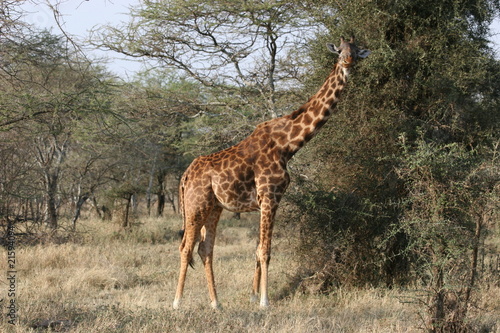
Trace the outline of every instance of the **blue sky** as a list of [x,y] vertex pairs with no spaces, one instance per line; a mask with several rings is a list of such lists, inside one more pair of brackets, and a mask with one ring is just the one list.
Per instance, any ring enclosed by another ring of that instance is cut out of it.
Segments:
[[[53,33],[57,34],[61,32],[56,25],[53,13],[45,3],[58,4],[57,8],[61,14],[64,30],[69,34],[77,41],[83,41],[92,27],[107,24],[117,24],[122,21],[128,21],[129,7],[138,5],[139,0],[33,0],[29,0],[22,7],[30,13],[23,19],[28,23],[32,24],[41,28],[52,28]],[[125,56],[109,51],[90,51],[91,56],[109,58],[107,66],[110,70],[125,79],[132,77],[134,73],[140,70],[143,65],[141,61],[126,60]],[[500,57],[500,19],[497,19],[492,26],[492,40],[498,57]]]
[[[58,4],[56,8],[60,12],[63,25],[63,29],[77,41],[83,42],[88,35],[88,31],[97,26],[108,24],[117,24],[122,21],[127,22],[128,20],[129,7],[139,4],[138,0],[32,0],[27,2],[21,7],[30,13],[23,18],[27,23],[32,24],[38,27],[52,29],[53,34],[60,34],[61,32],[55,21],[53,11],[44,3]],[[114,52],[106,51],[92,51],[85,52],[94,57],[102,57],[109,58],[107,65],[110,71],[117,74],[125,80],[143,67],[141,61],[133,60],[128,60],[122,55]]]

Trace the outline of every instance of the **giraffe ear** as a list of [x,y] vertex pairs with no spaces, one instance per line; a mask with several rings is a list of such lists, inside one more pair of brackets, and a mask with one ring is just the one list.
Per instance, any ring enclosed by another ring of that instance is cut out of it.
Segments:
[[336,54],[340,54],[340,49],[335,46],[335,45],[331,43],[328,43],[326,44],[329,51]]
[[371,51],[366,49],[361,49],[360,51],[359,49],[357,56],[360,58],[364,58],[368,57],[371,53]]

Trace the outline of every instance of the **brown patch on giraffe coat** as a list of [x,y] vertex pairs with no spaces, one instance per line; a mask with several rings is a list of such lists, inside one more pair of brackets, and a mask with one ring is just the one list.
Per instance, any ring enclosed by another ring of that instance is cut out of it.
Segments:
[[321,103],[318,101],[317,100],[318,107],[313,110],[313,114],[315,118],[319,117],[322,113],[323,112],[322,103],[320,104],[322,105],[318,105]]
[[323,98],[325,95],[327,91],[328,87],[327,85],[324,85],[321,89],[319,93],[316,96],[319,98]]
[[270,176],[272,173],[271,169],[268,167],[265,168],[265,170],[264,168],[260,174],[264,176]]
[[287,119],[286,125],[283,127],[283,131],[287,133],[291,130],[292,126],[292,122]]
[[276,141],[278,145],[283,146],[285,145],[288,140],[287,134],[285,132],[281,132],[277,134],[277,138]]
[[312,123],[313,119],[310,114],[306,113],[303,115],[303,119],[302,124],[306,125],[304,126],[308,126]]
[[290,138],[292,138],[296,137],[302,132],[303,128],[301,124],[296,124],[292,127],[292,131],[290,133]]

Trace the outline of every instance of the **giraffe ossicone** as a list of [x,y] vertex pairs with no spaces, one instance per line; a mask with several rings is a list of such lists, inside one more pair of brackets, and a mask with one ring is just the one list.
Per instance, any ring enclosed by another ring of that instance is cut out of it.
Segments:
[[188,267],[192,261],[195,244],[199,241],[198,252],[204,265],[212,308],[219,308],[212,265],[213,261],[213,251],[217,224],[223,209],[235,212],[260,211],[259,243],[256,252],[256,265],[253,279],[252,299],[260,299],[260,307],[269,306],[268,291],[268,271],[271,254],[271,240],[275,214],[281,199],[290,181],[286,166],[295,153],[317,133],[330,117],[344,87],[351,68],[359,58],[365,58],[370,54],[370,50],[358,49],[353,38],[348,42],[341,36],[341,43],[338,47],[332,44],[327,44],[328,50],[339,54],[338,60],[324,83],[316,94],[297,110],[288,115],[270,120],[257,125],[253,133],[236,145],[224,150],[205,156],[200,156],[193,161],[182,176],[179,188],[180,208],[184,223],[184,234],[179,248],[181,260],[179,278],[173,308],[179,308],[183,292]]

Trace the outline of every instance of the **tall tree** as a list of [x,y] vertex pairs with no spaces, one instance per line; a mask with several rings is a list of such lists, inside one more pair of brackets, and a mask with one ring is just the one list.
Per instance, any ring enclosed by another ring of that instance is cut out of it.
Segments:
[[76,125],[83,126],[86,122],[98,119],[98,114],[106,111],[106,105],[102,99],[107,90],[102,77],[87,61],[79,59],[78,55],[66,45],[62,37],[55,36],[46,31],[30,32],[29,37],[22,35],[4,42],[4,50],[8,50],[3,57],[1,81],[4,88],[0,94],[0,113],[2,136],[10,136],[10,132],[16,132],[26,143],[21,145],[27,149],[23,150],[27,155],[23,157],[28,161],[35,161],[29,173],[38,175],[40,190],[44,195],[46,218],[47,223],[53,228],[57,228],[58,208],[61,202],[60,180],[65,166],[65,162],[71,149],[71,137]]
[[[295,168],[309,167],[318,171],[316,176],[299,189],[293,202],[307,212],[309,218],[300,217],[304,235],[314,235],[323,240],[314,242],[304,237],[304,250],[318,255],[322,260],[307,260],[313,272],[325,268],[322,282],[324,289],[340,281],[355,283],[397,283],[409,278],[409,265],[421,266],[420,256],[426,255],[426,281],[451,281],[450,268],[454,260],[468,261],[473,250],[469,242],[465,251],[455,251],[453,244],[459,244],[462,236],[473,240],[475,230],[470,206],[462,201],[464,196],[476,197],[472,192],[457,194],[457,184],[464,184],[480,165],[491,165],[491,152],[499,138],[500,113],[498,108],[500,87],[499,64],[488,44],[488,28],[500,7],[498,1],[444,1],[437,3],[426,0],[397,2],[389,1],[363,1],[340,2],[328,1],[310,2],[311,13],[329,28],[328,34],[317,39],[320,45],[331,35],[353,34],[373,51],[372,56],[352,74],[357,78],[347,90],[334,119],[320,135],[325,140],[317,140],[300,156]],[[435,317],[428,324],[430,330],[446,326],[443,310],[450,309],[458,290],[447,290],[446,282],[427,286],[429,292],[439,294],[429,306]],[[399,168],[415,171],[416,166],[424,168],[427,176],[440,184],[445,202],[422,209],[422,201],[433,200],[430,187],[423,188],[422,182],[415,182],[414,174],[398,172]],[[322,52],[315,52],[311,55],[319,65],[325,63]],[[442,223],[445,228],[428,228],[433,223]],[[488,181],[488,192],[494,188],[495,180]],[[432,239],[425,237],[426,232],[434,232]],[[325,75],[320,69],[314,78]],[[458,214],[459,207],[468,213]],[[410,234],[403,226],[413,228]],[[425,155],[430,148],[435,154]],[[431,243],[418,242],[427,238]],[[295,200],[307,196],[308,200]],[[434,257],[426,251],[434,251]],[[421,159],[424,154],[429,160]]]
[[[295,83],[297,66],[305,59],[291,56],[293,50],[297,50],[316,28],[289,1],[268,1],[218,0],[209,2],[191,1],[144,1],[141,7],[133,8],[131,14],[133,19],[128,24],[94,31],[94,45],[123,53],[135,57],[147,57],[157,61],[160,65],[177,69],[213,90],[218,90],[217,102],[225,104],[229,95],[258,115],[275,117],[281,112],[278,93],[280,87]],[[242,107],[236,107],[236,111],[242,112]]]

